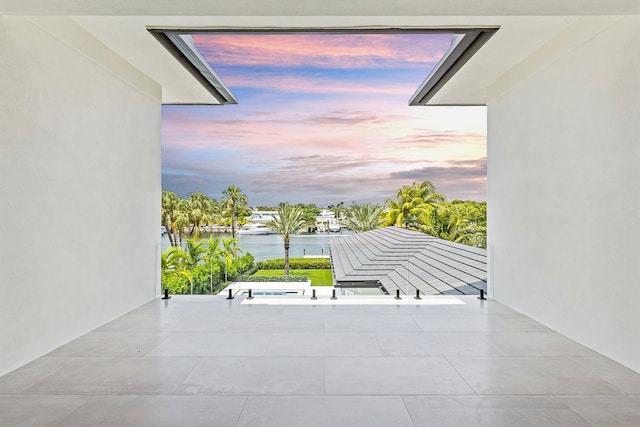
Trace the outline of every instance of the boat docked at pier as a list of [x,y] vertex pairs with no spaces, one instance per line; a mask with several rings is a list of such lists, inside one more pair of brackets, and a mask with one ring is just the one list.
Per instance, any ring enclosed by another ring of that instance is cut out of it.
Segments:
[[341,226],[339,223],[334,221],[329,223],[329,231],[332,232],[340,232],[342,227]]
[[263,223],[252,223],[245,225],[242,229],[238,230],[237,234],[242,235],[259,235],[274,234],[275,232],[269,227]]

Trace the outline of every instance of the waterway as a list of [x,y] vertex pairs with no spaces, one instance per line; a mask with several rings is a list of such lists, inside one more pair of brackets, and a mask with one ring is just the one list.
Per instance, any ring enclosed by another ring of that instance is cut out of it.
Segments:
[[[284,258],[284,246],[282,237],[278,234],[260,235],[250,235],[242,234],[235,237],[238,241],[238,246],[243,250],[242,254],[249,252],[253,255],[256,261],[261,261],[269,259]],[[291,236],[290,247],[290,257],[295,258],[299,258],[305,256],[316,256],[329,255],[329,242],[337,237],[352,233],[348,231],[342,231],[338,233],[327,233],[303,234]],[[202,233],[201,238],[208,241],[210,234],[215,239],[221,239],[232,238],[231,233]],[[161,240],[162,244],[162,252],[171,246],[167,235],[163,235]]]

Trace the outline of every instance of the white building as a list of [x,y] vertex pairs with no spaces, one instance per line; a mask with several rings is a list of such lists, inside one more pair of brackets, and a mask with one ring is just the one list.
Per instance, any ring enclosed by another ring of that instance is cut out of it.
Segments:
[[260,211],[256,209],[253,209],[251,215],[247,218],[247,222],[260,223],[266,223],[273,220],[275,218],[279,218],[279,213],[276,211]]

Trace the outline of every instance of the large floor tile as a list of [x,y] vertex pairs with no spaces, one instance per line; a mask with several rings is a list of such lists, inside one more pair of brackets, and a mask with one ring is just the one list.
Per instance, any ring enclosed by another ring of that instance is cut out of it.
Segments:
[[271,340],[271,334],[264,333],[220,332],[187,332],[183,333],[171,333],[167,339],[147,354],[150,356],[261,356],[265,354],[268,345]]
[[456,358],[452,357],[448,359],[476,393],[483,394],[619,394],[623,392],[597,375],[583,369],[570,357],[478,357]]
[[547,397],[479,396],[405,396],[403,397],[415,427],[458,427],[463,426],[486,427],[590,427],[588,423],[557,398]]
[[94,332],[160,332],[167,329],[168,320],[164,319],[160,316],[153,314],[140,314],[134,312],[122,316],[94,330]]
[[97,357],[93,358],[81,357],[79,358],[65,358],[68,363],[50,375],[26,389],[26,392],[68,394],[154,394],[171,393],[187,376],[198,362],[199,358],[147,357]]
[[233,316],[228,319],[232,322],[228,329],[237,332],[247,332],[266,333],[268,334],[280,332],[324,332],[324,317],[320,316],[288,315],[276,315],[257,313],[259,314],[250,313],[252,314]]
[[0,426],[14,427],[22,427],[26,426],[33,427],[45,427],[56,426],[69,415],[86,401],[88,397],[84,396],[50,395],[0,395]]
[[375,336],[371,333],[364,332],[362,333],[343,333],[336,332],[332,333],[274,333],[266,353],[269,356],[283,356],[292,357],[296,356],[309,357],[355,357],[380,356],[382,355]]
[[472,314],[485,315],[489,314],[512,315],[518,315],[518,312],[495,301],[491,300],[479,300],[477,296],[458,296],[456,297],[465,304],[443,305],[448,314],[459,315]]
[[517,331],[550,331],[550,329],[541,324],[521,315],[467,315],[423,316],[414,316],[415,321],[420,327],[422,331],[429,332],[494,332]]
[[0,378],[0,393],[13,394],[20,393],[62,368],[69,363],[68,359],[61,358],[41,357],[1,377]]
[[415,321],[413,316],[409,315],[375,315],[371,314],[355,315],[335,314],[337,315],[327,315],[325,319],[325,328],[327,332],[420,332],[422,331]]
[[286,306],[282,306],[282,314],[285,316],[306,316],[304,317],[317,316],[323,318],[326,313],[327,306],[313,305],[288,305]]
[[77,410],[61,423],[59,427],[86,426],[150,427],[203,427],[207,426],[226,427],[232,427],[236,425],[246,398],[233,396],[180,396],[160,395],[158,396],[93,396]]
[[622,396],[584,396],[562,397],[562,401],[566,404],[595,427],[635,427],[640,426],[640,395],[624,395]]
[[[381,306],[371,305],[363,306],[364,313],[372,315],[412,315],[429,316],[446,315],[450,313],[447,305],[417,305],[387,305]],[[411,299],[414,296],[407,296],[403,298]]]
[[598,356],[598,353],[556,332],[546,332],[528,331],[526,332],[495,332],[484,335],[489,344],[499,350],[502,355],[509,356]]
[[482,333],[456,332],[424,332],[420,333],[408,332],[399,332],[397,333],[377,333],[376,337],[384,356],[491,356],[502,355],[496,349],[485,340]]
[[324,367],[322,358],[244,357],[217,357],[215,358],[203,358],[193,371],[177,389],[175,393],[194,394],[228,394],[253,395],[324,394]]
[[575,358],[576,363],[584,370],[598,376],[619,388],[627,394],[640,394],[640,373],[632,370],[610,359],[603,356],[595,357]]
[[394,427],[413,426],[404,404],[399,396],[257,396],[249,397],[238,423],[238,427],[299,427],[303,426],[326,427],[346,426],[351,427]]
[[473,392],[445,358],[403,357],[382,357],[378,358],[329,358],[325,359],[326,394],[357,394],[368,395],[391,394],[461,394]]
[[131,313],[120,317],[96,329],[94,332],[124,332],[133,333],[138,332],[142,333],[147,332],[203,332],[226,331],[233,327],[233,318],[227,313],[206,312],[206,313],[175,311],[177,312],[161,312],[159,315]]
[[66,357],[89,356],[143,356],[166,339],[169,336],[165,333],[151,332],[92,332],[81,337],[67,344],[62,346],[48,354],[48,356],[61,356]]

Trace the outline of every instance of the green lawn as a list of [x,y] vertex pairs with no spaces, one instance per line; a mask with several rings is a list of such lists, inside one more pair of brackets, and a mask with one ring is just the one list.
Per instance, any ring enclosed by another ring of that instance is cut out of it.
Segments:
[[[324,270],[290,270],[290,275],[302,275],[307,276],[311,283],[312,286],[333,286],[332,278],[332,274],[331,270]],[[253,276],[280,276],[284,275],[284,270],[258,270]]]

